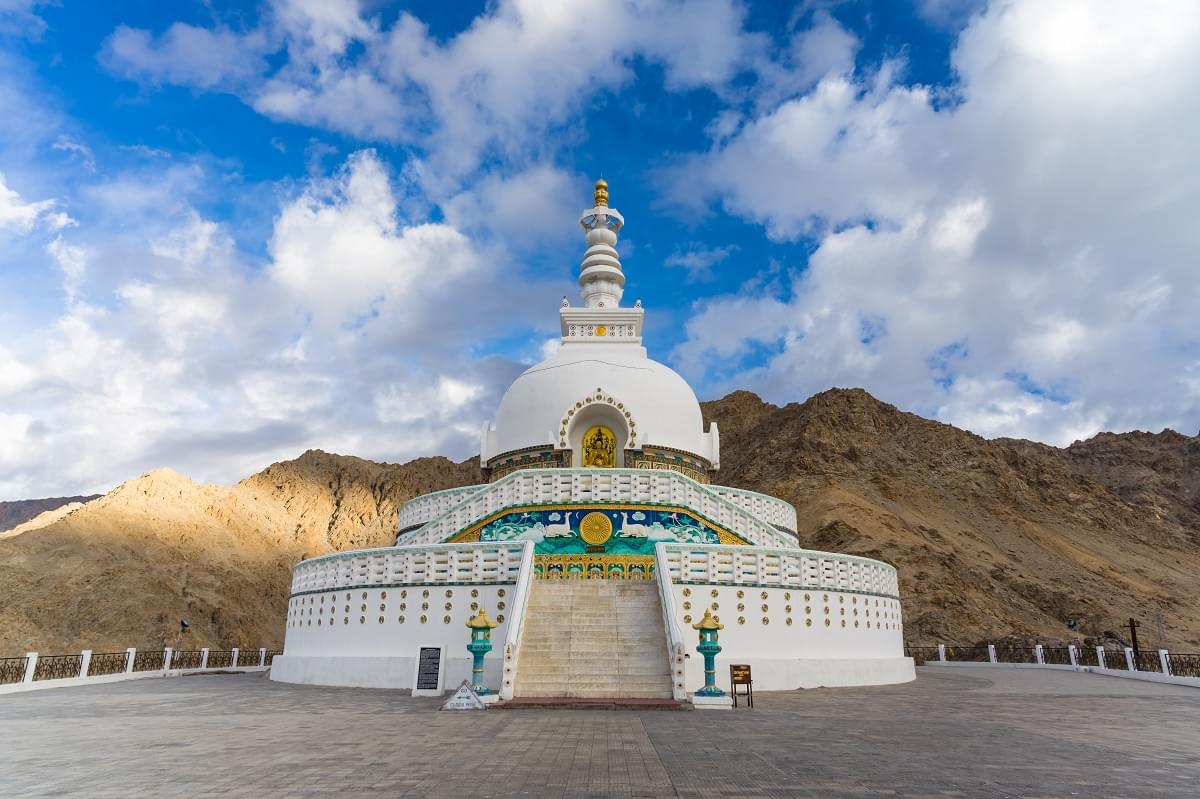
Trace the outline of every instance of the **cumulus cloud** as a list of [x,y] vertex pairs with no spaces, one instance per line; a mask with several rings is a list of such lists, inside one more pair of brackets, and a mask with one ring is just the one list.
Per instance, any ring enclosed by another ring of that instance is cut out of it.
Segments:
[[75,223],[65,212],[56,210],[59,206],[58,200],[50,199],[35,201],[25,201],[16,190],[7,185],[4,174],[0,172],[0,234],[7,232],[17,234],[28,233],[38,226],[43,226],[54,232]]
[[[259,266],[239,250],[223,223],[203,216],[190,201],[218,176],[190,174],[191,194],[170,171],[120,174],[82,196],[82,222],[46,245],[66,300],[57,316],[43,326],[6,335],[0,353],[4,410],[0,422],[0,495],[12,497],[99,490],[143,470],[168,464],[200,479],[230,480],[311,446],[393,461],[435,452],[467,457],[477,443],[479,421],[487,416],[500,391],[522,366],[502,357],[475,354],[471,348],[487,332],[502,336],[529,322],[505,303],[497,282],[514,276],[494,251],[485,253],[450,225],[405,221],[389,169],[369,150],[353,154],[331,174],[314,176],[283,201],[271,222],[267,263]],[[121,188],[132,194],[122,208],[139,220],[133,232],[114,232],[90,204],[106,205]],[[166,181],[182,192],[152,215],[146,203]],[[532,293],[547,309],[555,306],[551,289],[531,280]]]
[[242,34],[222,28],[211,29],[178,22],[173,24],[159,37],[144,29],[119,26],[104,42],[100,56],[101,62],[111,71],[123,77],[155,83],[171,83],[188,85],[203,89],[234,89],[265,70],[266,37],[260,33]]
[[738,248],[734,245],[730,245],[718,247],[707,247],[698,243],[692,243],[687,249],[678,251],[667,257],[664,262],[667,266],[681,267],[686,270],[689,281],[705,281],[713,279],[713,267],[723,262]]
[[[734,0],[656,0],[608,5],[601,14],[583,0],[547,4],[528,0],[504,0],[491,6],[463,31],[442,42],[431,36],[423,22],[404,12],[389,27],[363,13],[359,3],[274,0],[259,29],[239,33],[220,26],[206,28],[177,22],[161,34],[121,26],[106,40],[100,60],[113,73],[149,84],[171,83],[234,92],[268,117],[331,129],[369,140],[417,144],[434,161],[435,170],[424,173],[438,199],[447,199],[461,189],[461,181],[491,153],[509,157],[535,150],[545,132],[570,123],[571,116],[598,92],[618,87],[632,79],[631,61],[639,57],[663,66],[668,88],[723,87],[748,63],[753,39],[742,31],[744,8]],[[269,68],[263,56],[283,52],[278,67]]]
[[1195,222],[1200,205],[1200,113],[1187,99],[1200,94],[1200,11],[1193,3],[993,2],[964,29],[952,56],[958,80],[952,97],[900,82],[902,64],[890,64],[871,75],[828,73],[813,90],[770,106],[708,152],[686,159],[671,174],[683,203],[702,184],[708,200],[760,225],[781,242],[812,236],[818,244],[805,269],[779,288],[756,285],[702,305],[674,356],[697,379],[705,358],[738,358],[741,367],[723,372],[710,390],[749,384],[776,399],[793,399],[832,385],[860,385],[893,402],[992,435],[1020,435],[1061,443],[1105,429],[1174,427],[1190,433],[1200,428],[1195,376],[1200,368],[1200,334],[1194,322],[1200,296],[1194,265],[1200,239]]

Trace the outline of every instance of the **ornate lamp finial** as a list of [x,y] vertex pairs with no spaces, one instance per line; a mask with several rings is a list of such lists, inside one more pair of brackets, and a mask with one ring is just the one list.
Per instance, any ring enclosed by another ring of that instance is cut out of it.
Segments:
[[608,184],[602,177],[595,183],[594,200],[594,205],[598,207],[608,207]]

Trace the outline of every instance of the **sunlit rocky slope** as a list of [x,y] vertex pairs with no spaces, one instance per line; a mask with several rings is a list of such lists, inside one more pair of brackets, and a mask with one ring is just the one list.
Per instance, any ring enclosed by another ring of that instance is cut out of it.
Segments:
[[[780,409],[744,391],[704,405],[705,414],[721,426],[722,482],[784,497],[798,507],[801,545],[878,557],[899,566],[910,641],[971,641],[1014,633],[1063,638],[1067,619],[1079,619],[1086,633],[1112,629],[1131,614],[1144,620],[1143,636],[1156,637],[1155,616],[1161,613],[1166,642],[1176,648],[1200,647],[1200,622],[1195,613],[1200,584],[1200,440],[1175,433],[1104,434],[1063,450],[1013,439],[988,441],[961,430],[899,411],[859,390],[832,390]],[[432,457],[394,466],[310,450],[293,461],[276,464],[232,487],[200,486],[167,469],[147,474],[77,508],[48,513],[0,537],[0,653],[174,645],[180,616],[192,622],[189,645],[279,645],[292,562],[317,553],[392,543],[399,504],[423,492],[480,481],[476,465]]]

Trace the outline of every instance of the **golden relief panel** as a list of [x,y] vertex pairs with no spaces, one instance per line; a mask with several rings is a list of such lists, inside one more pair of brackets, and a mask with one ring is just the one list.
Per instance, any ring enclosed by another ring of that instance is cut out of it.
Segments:
[[617,463],[616,456],[616,437],[612,430],[602,425],[597,425],[589,429],[584,435],[582,441],[582,466],[589,468],[615,468]]

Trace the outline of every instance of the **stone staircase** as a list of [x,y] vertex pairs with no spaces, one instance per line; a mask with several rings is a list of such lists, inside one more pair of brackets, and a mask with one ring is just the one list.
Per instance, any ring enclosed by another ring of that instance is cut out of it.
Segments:
[[595,580],[538,580],[532,584],[519,656],[515,697],[622,698],[672,698],[670,666],[657,584],[653,581]]

